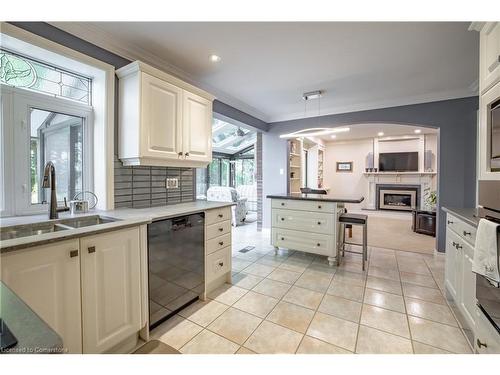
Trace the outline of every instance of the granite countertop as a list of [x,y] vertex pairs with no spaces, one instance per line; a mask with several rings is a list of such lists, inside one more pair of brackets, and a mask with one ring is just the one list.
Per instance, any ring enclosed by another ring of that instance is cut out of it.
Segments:
[[43,353],[64,353],[63,341],[59,335],[51,328],[35,313],[12,291],[0,281],[0,296],[1,300],[0,311],[0,316],[17,340],[17,344],[9,349],[5,349],[2,353],[20,354]]
[[329,202],[348,203],[361,203],[364,199],[364,197],[344,197],[327,194],[310,194],[294,193],[289,194],[285,194],[267,195],[267,198],[278,199],[304,200]]
[[479,223],[480,218],[477,215],[477,209],[475,208],[457,208],[443,207],[442,210],[453,215],[467,223],[472,226],[477,227]]
[[4,218],[0,219],[0,228],[21,225],[26,225],[44,222],[52,222],[56,223],[62,220],[80,217],[85,217],[99,215],[118,220],[112,222],[71,229],[0,241],[0,253],[4,253],[58,241],[86,236],[120,229],[150,223],[154,221],[201,212],[212,209],[235,205],[231,202],[215,202],[200,200],[197,201],[165,206],[136,209],[132,208],[123,208],[112,210],[92,210],[88,213],[70,216],[68,213],[60,214],[58,220],[47,220],[47,214]]

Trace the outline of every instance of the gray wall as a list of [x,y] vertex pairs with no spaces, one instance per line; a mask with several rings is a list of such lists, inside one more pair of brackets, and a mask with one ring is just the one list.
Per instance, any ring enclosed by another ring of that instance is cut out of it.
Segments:
[[[478,97],[466,98],[364,111],[325,116],[320,117],[320,126],[352,125],[358,123],[376,122],[405,124],[436,128],[440,130],[438,150],[439,165],[438,188],[439,199],[438,204],[439,209],[438,224],[438,251],[445,251],[445,214],[439,207],[475,207],[476,189],[476,150]],[[270,123],[270,134],[278,135],[310,127],[318,127],[318,117],[298,120]],[[286,155],[281,157],[286,160]]]

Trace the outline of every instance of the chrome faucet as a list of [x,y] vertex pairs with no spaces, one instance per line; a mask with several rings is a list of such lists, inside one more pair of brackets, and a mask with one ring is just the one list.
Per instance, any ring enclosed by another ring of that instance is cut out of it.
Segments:
[[66,198],[64,198],[64,207],[57,207],[56,186],[56,181],[55,166],[50,160],[45,166],[42,187],[51,189],[51,193],[49,207],[49,219],[58,219],[58,212],[69,211],[69,207],[67,205]]

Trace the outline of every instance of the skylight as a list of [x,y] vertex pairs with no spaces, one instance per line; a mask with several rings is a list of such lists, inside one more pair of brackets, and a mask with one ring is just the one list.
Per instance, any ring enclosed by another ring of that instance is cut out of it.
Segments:
[[256,139],[256,133],[247,129],[233,125],[227,122],[214,118],[213,121],[212,133],[213,147],[213,151],[228,154],[234,154],[243,150],[254,144]]

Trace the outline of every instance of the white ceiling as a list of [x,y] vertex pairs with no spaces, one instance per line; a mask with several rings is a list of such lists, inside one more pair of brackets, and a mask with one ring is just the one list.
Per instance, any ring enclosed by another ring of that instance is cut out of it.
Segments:
[[[269,122],[318,115],[318,102],[310,102],[306,114],[301,96],[305,91],[321,90],[325,92],[321,102],[321,114],[345,112],[440,100],[477,95],[478,61],[478,33],[468,31],[468,23],[459,22],[407,23],[368,22],[360,23],[345,22],[303,23],[246,23],[116,22],[66,23],[55,22],[56,26],[130,59],[140,59],[196,84],[212,92],[222,101]],[[222,56],[222,61],[216,64],[209,62],[208,56],[213,53]]]
[[[349,132],[339,133],[335,134],[336,138],[332,140],[331,135],[326,135],[319,137],[325,142],[339,142],[359,139],[376,138],[386,139],[392,137],[399,137],[404,136],[413,137],[425,134],[436,134],[438,130],[430,128],[414,126],[393,124],[373,123],[369,123],[367,124],[358,124],[349,127]],[[383,132],[384,136],[378,136],[378,132]],[[420,130],[418,134],[413,131]]]

